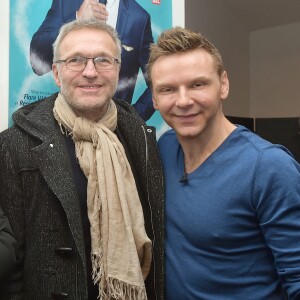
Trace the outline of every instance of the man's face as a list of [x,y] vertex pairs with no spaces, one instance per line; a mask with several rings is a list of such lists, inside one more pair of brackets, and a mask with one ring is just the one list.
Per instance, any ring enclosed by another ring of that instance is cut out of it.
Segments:
[[[62,94],[77,116],[83,116],[92,120],[97,121],[105,114],[110,100],[114,94],[117,86],[119,71],[119,65],[115,64],[111,70],[96,70],[92,60],[88,60],[88,63],[83,71],[73,71],[68,69],[65,63],[53,64],[53,72],[56,83],[60,88]],[[94,29],[88,29],[86,28],[73,31],[67,34],[63,40],[59,50],[60,55],[59,59],[65,59],[78,56],[86,57],[109,56],[116,57],[117,53],[117,48],[112,38],[106,32]]]
[[217,72],[216,64],[211,55],[203,49],[197,49],[185,53],[169,55],[160,57],[154,64],[151,73],[153,92],[153,99],[154,107],[159,110],[166,123],[175,130],[179,139],[187,139],[202,138],[205,134],[211,132],[211,129],[217,125],[222,114],[222,100],[228,96],[229,84],[227,77],[226,72],[220,77]]

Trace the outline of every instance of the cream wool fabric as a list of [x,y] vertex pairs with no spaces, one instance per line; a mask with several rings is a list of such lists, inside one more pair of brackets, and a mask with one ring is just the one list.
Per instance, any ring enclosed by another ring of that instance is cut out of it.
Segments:
[[54,116],[60,126],[71,134],[75,144],[75,150],[80,166],[88,180],[87,189],[87,198],[88,216],[90,221],[93,276],[94,282],[99,284],[99,293],[100,299],[147,299],[144,282],[150,270],[152,251],[151,240],[147,237],[144,225],[144,217],[133,175],[123,147],[117,137],[113,132],[117,125],[117,109],[115,103],[111,99],[107,112],[100,121],[96,123],[85,118],[76,116],[61,94],[58,94],[54,107]]

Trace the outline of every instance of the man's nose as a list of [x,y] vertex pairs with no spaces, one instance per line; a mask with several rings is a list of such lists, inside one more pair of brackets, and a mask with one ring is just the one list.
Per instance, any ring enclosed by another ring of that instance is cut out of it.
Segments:
[[176,102],[176,106],[180,108],[184,108],[192,104],[193,102],[193,101],[190,96],[187,89],[185,88],[181,88],[178,90]]
[[83,71],[82,70],[82,74],[83,76],[92,77],[96,77],[98,76],[98,72],[95,66],[93,59],[88,59],[85,67]]

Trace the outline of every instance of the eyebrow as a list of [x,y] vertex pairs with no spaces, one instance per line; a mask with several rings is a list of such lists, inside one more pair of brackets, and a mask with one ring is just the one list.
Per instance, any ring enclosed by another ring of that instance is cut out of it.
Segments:
[[[76,52],[68,56],[68,58],[75,57],[89,57],[89,55],[84,54],[81,52]],[[106,56],[110,56],[114,57],[114,55],[110,54],[111,53],[100,51],[102,52],[98,52],[95,56],[94,54],[93,57]]]
[[[207,76],[199,76],[192,78],[187,82],[203,81],[212,81],[210,80],[212,79]],[[156,86],[159,88],[169,86],[173,86],[174,84],[174,82],[165,81],[161,81],[157,83],[156,82]]]
[[159,83],[155,86],[154,90],[159,90],[163,88],[170,87],[171,87],[175,84],[167,83]]

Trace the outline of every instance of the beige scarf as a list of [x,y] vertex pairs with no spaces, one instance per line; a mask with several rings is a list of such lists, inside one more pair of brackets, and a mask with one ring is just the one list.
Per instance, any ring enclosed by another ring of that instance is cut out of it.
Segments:
[[130,299],[139,300],[147,298],[144,282],[150,270],[152,251],[151,240],[146,236],[143,213],[133,175],[123,147],[117,137],[113,132],[117,125],[117,109],[115,104],[111,99],[107,112],[100,121],[96,123],[85,118],[76,116],[61,94],[59,94],[54,105],[54,116],[63,131],[69,131],[75,143],[75,150],[80,166],[88,180],[87,187],[87,204],[91,235],[91,254],[94,284],[99,284],[99,299]]

